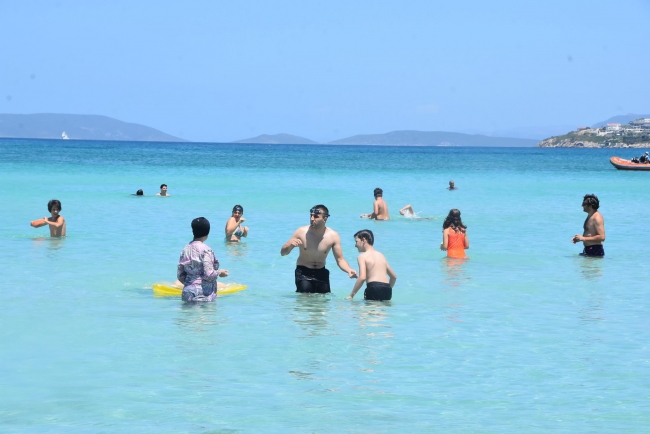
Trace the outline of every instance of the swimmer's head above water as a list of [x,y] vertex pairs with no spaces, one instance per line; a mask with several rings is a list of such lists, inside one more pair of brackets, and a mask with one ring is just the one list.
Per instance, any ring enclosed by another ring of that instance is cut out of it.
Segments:
[[375,188],[374,191],[374,197],[383,197],[383,190],[380,188]]
[[49,201],[47,207],[49,212],[52,212],[53,209],[55,209],[60,212],[62,208],[61,206],[61,202],[59,200],[53,199]]
[[599,206],[599,200],[596,195],[592,194],[588,194],[584,196],[584,197],[582,205],[584,207],[589,207],[595,210],[598,210]]
[[210,231],[210,223],[205,217],[199,217],[192,220],[191,225],[192,230],[195,240],[200,238],[207,237]]
[[448,215],[443,223],[443,230],[448,228],[452,228],[456,232],[464,232],[467,227],[463,223],[461,217],[461,212],[457,209],[451,209]]
[[143,196],[144,194],[142,189],[138,189],[140,190],[137,190],[136,195],[137,196]]
[[242,206],[240,205],[235,205],[232,210],[233,217],[235,214],[242,215],[243,215],[244,211]]

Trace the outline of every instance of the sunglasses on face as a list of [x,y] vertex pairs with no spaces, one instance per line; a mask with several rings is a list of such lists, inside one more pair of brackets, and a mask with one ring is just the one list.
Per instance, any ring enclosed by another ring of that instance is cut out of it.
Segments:
[[325,217],[329,217],[330,216],[329,214],[325,214],[322,210],[314,208],[310,209],[310,215],[318,216],[321,215]]

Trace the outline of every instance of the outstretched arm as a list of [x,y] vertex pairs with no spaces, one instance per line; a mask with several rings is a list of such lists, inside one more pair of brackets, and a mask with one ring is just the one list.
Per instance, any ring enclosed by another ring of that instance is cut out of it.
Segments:
[[448,230],[444,229],[446,230],[443,230],[443,240],[440,246],[440,249],[444,251],[447,251],[448,247]]
[[388,263],[386,263],[387,275],[388,273],[389,279],[389,284],[391,288],[393,288],[396,282],[397,277],[396,275]]
[[362,255],[359,255],[358,259],[359,273],[358,277],[352,290],[350,294],[346,299],[352,299],[356,294],[363,284],[366,279],[366,266],[365,261],[362,257]]
[[351,268],[343,256],[343,254],[341,246],[340,237],[338,234],[333,234],[334,242],[332,246],[332,250],[333,254],[338,266],[342,271],[346,272],[350,278],[358,277],[356,271]]

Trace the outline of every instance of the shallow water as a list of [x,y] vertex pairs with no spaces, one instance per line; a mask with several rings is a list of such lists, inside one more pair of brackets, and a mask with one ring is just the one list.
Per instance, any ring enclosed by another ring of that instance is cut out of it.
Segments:
[[[0,429],[4,432],[220,432],[243,431],[326,432],[391,432],[405,428],[415,432],[644,432],[650,425],[648,390],[650,351],[647,344],[650,237],[644,226],[650,210],[646,195],[650,174],[616,171],[608,162],[611,150],[554,149],[294,146],[130,143],[29,140],[0,140],[0,177],[5,205],[0,211],[0,258],[5,269],[0,321],[1,369]],[[293,280],[296,253],[281,258],[280,248],[298,226],[308,224],[310,206],[325,203],[332,214],[327,224],[341,234],[345,258],[356,268],[353,234],[364,227],[375,231],[376,247],[385,254],[399,278],[390,303],[344,300],[354,283],[330,261],[332,296],[297,296]],[[209,244],[231,276],[223,282],[245,282],[249,289],[203,306],[184,306],[178,299],[152,297],[151,283],[173,279],[180,250],[191,239],[190,220],[203,215],[213,223]],[[580,204],[585,193],[598,194],[607,229],[606,259],[582,258],[570,238],[580,231],[585,217]],[[460,208],[471,242],[468,262],[448,262],[439,248],[442,220],[450,208]],[[47,228],[32,229],[28,223],[47,214],[47,200],[61,199],[69,236],[61,240],[47,239]],[[223,227],[235,203],[243,205],[251,236],[241,245],[223,245]],[[382,187],[394,220],[385,223],[358,219],[359,214],[372,211],[372,190]],[[438,219],[421,221],[400,218],[397,211],[409,202],[421,215]],[[169,185],[170,198],[153,197],[162,182]],[[639,154],[641,150],[617,150],[621,158]],[[448,179],[454,179],[460,190],[446,191]],[[147,197],[130,196],[141,187]]]

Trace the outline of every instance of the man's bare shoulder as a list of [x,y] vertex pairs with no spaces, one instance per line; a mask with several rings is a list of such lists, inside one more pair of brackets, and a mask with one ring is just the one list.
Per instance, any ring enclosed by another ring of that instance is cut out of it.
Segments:
[[297,228],[294,234],[299,235],[305,235],[309,229],[309,225],[305,226],[302,226]]
[[325,233],[325,237],[335,239],[339,239],[340,237],[338,233],[339,232],[337,232],[331,228],[327,227]]
[[604,217],[602,215],[599,211],[597,211],[588,219],[591,221],[598,222],[602,222],[604,221]]

